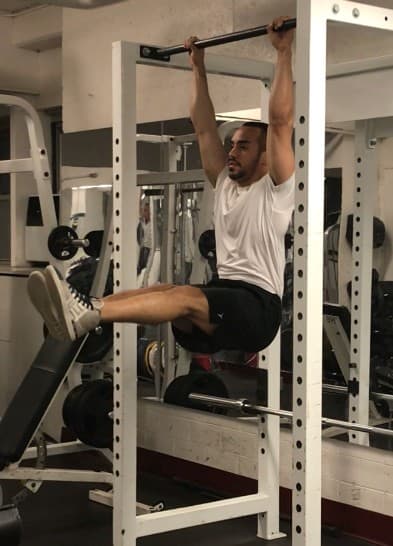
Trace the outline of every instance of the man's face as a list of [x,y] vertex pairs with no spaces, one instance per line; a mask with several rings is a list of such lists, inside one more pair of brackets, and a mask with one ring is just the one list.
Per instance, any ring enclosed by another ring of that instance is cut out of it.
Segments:
[[235,131],[231,140],[231,148],[228,154],[227,162],[229,177],[240,184],[247,184],[257,180],[267,173],[266,154],[261,147],[261,133],[259,128],[255,127],[241,127]]

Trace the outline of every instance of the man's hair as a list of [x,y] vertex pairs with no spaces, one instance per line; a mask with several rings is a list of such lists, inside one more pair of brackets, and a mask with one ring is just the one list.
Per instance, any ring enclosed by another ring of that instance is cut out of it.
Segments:
[[243,122],[242,127],[255,127],[259,129],[260,129],[260,147],[261,151],[265,151],[266,149],[266,140],[267,136],[268,124],[267,124],[263,122],[252,121],[248,121],[244,123]]

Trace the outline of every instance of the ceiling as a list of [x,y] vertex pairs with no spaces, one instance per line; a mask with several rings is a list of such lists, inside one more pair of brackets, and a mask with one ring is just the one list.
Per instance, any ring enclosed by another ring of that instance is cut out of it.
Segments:
[[0,0],[0,14],[12,15],[20,13],[33,8],[48,5],[55,5],[61,7],[67,7],[87,9],[116,3],[125,0],[45,0]]
[[[47,0],[45,3],[45,0],[0,0],[0,13],[13,15],[38,6],[49,4],[61,6],[62,5],[70,7],[92,8],[107,4],[114,3],[121,0],[97,0]],[[360,3],[375,5],[381,7],[392,8],[392,0],[356,0]],[[285,4],[287,6],[287,0],[275,0],[275,4],[277,5],[277,11],[280,11],[278,7]],[[293,5],[297,3],[293,0]]]
[[26,9],[38,6],[37,1],[27,0],[0,0],[0,12],[6,12],[10,14],[17,13]]

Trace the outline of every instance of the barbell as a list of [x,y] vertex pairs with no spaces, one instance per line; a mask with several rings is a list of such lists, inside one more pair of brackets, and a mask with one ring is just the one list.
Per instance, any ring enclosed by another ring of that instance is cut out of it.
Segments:
[[103,236],[103,230],[96,230],[89,232],[83,239],[79,238],[75,230],[68,226],[60,225],[53,229],[49,235],[48,240],[48,248],[52,256],[60,260],[68,260],[74,257],[79,248],[83,248],[87,255],[94,257],[99,257]]
[[[236,410],[247,414],[256,415],[273,415],[293,420],[293,413],[289,411],[251,404],[247,399],[236,399],[224,398],[198,393],[191,393],[189,396],[190,400],[203,403],[209,405]],[[322,417],[321,421],[321,425],[333,426],[358,432],[370,433],[393,437],[393,430],[385,429],[362,424]]]

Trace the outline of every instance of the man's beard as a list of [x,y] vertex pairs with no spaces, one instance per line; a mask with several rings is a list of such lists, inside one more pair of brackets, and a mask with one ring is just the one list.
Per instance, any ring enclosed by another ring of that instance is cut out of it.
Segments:
[[236,181],[244,177],[245,173],[244,169],[240,168],[236,171],[235,172],[231,172],[230,167],[228,170],[228,175],[231,180]]

